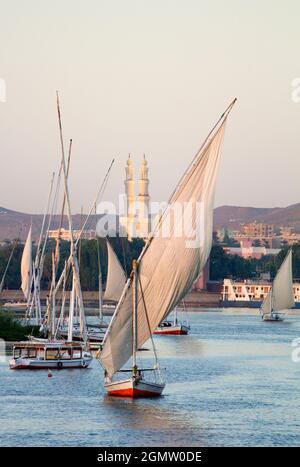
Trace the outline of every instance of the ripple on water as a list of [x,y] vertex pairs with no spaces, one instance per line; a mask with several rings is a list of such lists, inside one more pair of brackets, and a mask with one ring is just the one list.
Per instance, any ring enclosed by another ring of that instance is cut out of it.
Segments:
[[[157,336],[156,343],[161,359],[161,365],[167,368],[167,385],[164,398],[144,400],[113,399],[106,396],[102,384],[102,370],[95,360],[89,370],[54,371],[51,379],[47,378],[47,371],[10,371],[5,363],[0,363],[0,443],[4,446],[224,446],[281,446],[297,446],[300,441],[300,407],[299,388],[300,366],[291,361],[291,341],[300,335],[300,317],[290,317],[286,322],[270,325],[261,322],[257,313],[196,313],[191,315],[192,333],[188,336]],[[149,354],[145,352],[144,359],[149,358]]]

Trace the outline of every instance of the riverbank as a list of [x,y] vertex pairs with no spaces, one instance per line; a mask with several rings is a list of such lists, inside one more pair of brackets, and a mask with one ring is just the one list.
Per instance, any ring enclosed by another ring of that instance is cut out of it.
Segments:
[[[219,293],[204,291],[192,291],[185,296],[184,305],[187,308],[199,309],[200,308],[216,308],[220,306],[221,300],[221,296]],[[23,301],[24,297],[21,290],[3,290],[1,294],[1,299],[2,303],[13,301]],[[99,291],[83,291],[83,296],[84,302],[87,307],[96,308],[98,305],[99,295]],[[49,291],[45,290],[41,290],[41,303],[45,306]],[[106,308],[113,307],[113,302],[106,301],[105,304]],[[62,299],[61,291],[57,291],[56,297],[58,301]],[[66,291],[66,303],[69,304],[70,292]],[[108,309],[104,311],[108,311]]]
[[0,339],[7,341],[17,341],[28,340],[27,335],[33,335],[37,336],[39,332],[39,326],[23,325],[15,315],[10,312],[0,310]]

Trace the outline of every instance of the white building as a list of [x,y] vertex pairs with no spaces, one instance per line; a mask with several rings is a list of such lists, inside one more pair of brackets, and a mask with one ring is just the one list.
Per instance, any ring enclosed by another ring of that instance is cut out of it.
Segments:
[[[96,232],[93,230],[86,230],[82,232],[81,238],[87,240],[91,240],[96,238]],[[70,231],[67,229],[61,228],[60,233],[60,239],[62,240],[69,241],[71,240],[70,235]],[[50,238],[57,239],[58,235],[58,229],[54,230],[49,230],[49,232],[48,237]],[[75,240],[78,239],[81,232],[81,230],[73,230],[73,237]]]
[[[234,281],[230,279],[224,279],[222,293],[222,300],[227,301],[240,302],[257,301],[261,302],[265,299],[272,285],[270,282],[239,281]],[[300,283],[293,283],[294,298],[295,302],[300,302]]]

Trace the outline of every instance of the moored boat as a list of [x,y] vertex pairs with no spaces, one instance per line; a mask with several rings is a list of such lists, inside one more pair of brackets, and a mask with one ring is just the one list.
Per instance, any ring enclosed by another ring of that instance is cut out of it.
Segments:
[[188,334],[190,330],[190,326],[187,321],[183,322],[178,321],[177,307],[174,312],[174,318],[173,322],[170,320],[166,320],[162,321],[158,327],[157,327],[153,333],[153,334],[166,335],[186,335]]
[[56,342],[32,342],[20,342],[13,347],[13,356],[9,363],[11,369],[59,369],[82,368],[87,368],[92,360],[92,355],[88,352],[84,350],[83,346],[76,343]]
[[175,324],[169,321],[163,321],[156,329],[153,333],[153,334],[164,335],[186,335],[188,334],[190,330],[190,326],[181,323]]

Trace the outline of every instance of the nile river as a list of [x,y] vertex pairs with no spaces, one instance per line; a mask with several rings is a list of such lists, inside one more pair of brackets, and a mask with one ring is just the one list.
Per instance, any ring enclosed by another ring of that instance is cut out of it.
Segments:
[[155,341],[159,353],[161,366],[166,368],[167,385],[164,396],[159,399],[138,400],[116,399],[106,397],[102,384],[102,370],[98,362],[94,361],[89,369],[53,371],[53,377],[48,379],[46,371],[9,370],[7,361],[0,362],[0,446],[274,446],[295,446],[300,444],[300,364],[292,361],[292,340],[300,337],[300,316],[289,316],[283,323],[263,323],[256,311],[247,312],[226,310],[226,312],[190,313],[191,334],[187,336],[156,336]]

